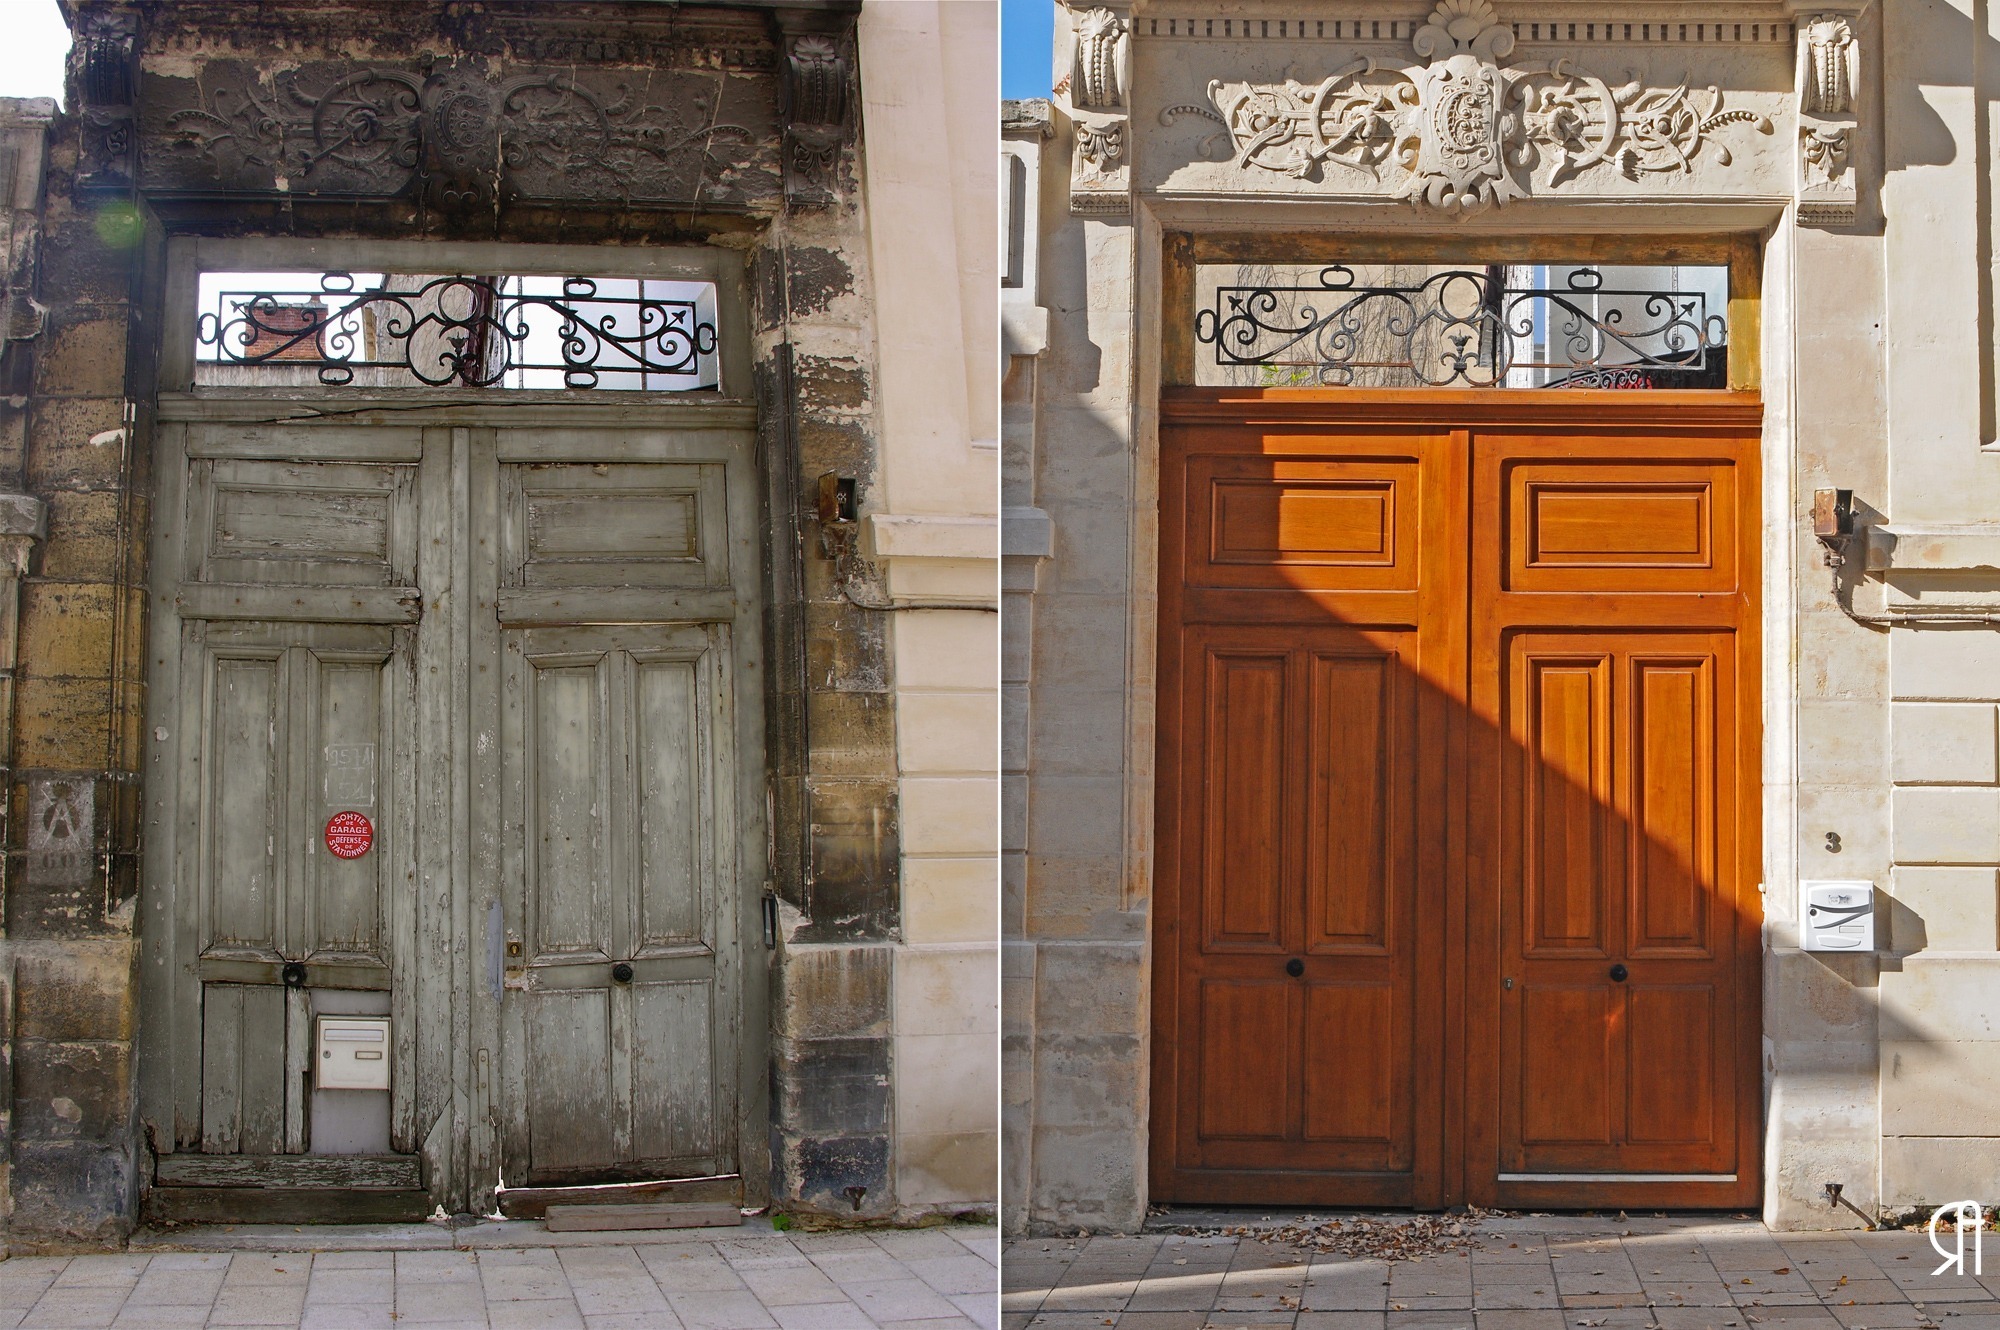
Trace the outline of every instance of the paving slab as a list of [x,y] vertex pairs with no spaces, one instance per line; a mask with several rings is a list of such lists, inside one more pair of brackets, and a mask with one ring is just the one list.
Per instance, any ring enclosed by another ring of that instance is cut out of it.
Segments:
[[79,1330],[83,1327],[161,1330],[736,1330],[999,1330],[998,1236],[992,1225],[815,1233],[774,1231],[767,1220],[747,1220],[740,1226],[714,1229],[550,1234],[538,1221],[513,1221],[480,1225],[220,1226],[141,1233],[124,1252],[0,1260],[0,1330]]
[[[1277,1229],[1304,1219],[1303,1214],[1177,1209],[1155,1220],[1162,1232],[1125,1236],[1020,1239],[1004,1244],[1000,1330],[1368,1330],[1905,1330],[2000,1330],[2000,1278],[1933,1272],[1938,1263],[1923,1235],[1904,1232],[1816,1234],[1773,1233],[1754,1219],[1731,1215],[1619,1216],[1513,1214],[1480,1218],[1468,1248],[1395,1263],[1311,1252],[1250,1237],[1175,1233],[1171,1227]],[[1134,1260],[1135,1245],[1154,1241],[1150,1260]]]

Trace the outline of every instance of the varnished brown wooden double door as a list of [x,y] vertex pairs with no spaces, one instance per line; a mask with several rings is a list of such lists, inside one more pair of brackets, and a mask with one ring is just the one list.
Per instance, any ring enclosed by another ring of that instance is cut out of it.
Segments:
[[1736,1206],[1758,1197],[1758,404],[1753,394],[1666,392],[1378,393],[1170,389],[1163,410],[1152,1188],[1155,1200],[1338,1205]]

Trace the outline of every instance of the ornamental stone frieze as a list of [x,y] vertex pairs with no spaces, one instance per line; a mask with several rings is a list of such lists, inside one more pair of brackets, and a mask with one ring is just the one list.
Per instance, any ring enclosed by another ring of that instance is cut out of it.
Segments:
[[[1491,0],[1438,0],[1431,12],[1400,20],[1187,19],[1177,5],[1153,4],[1132,21],[1139,89],[1129,102],[1150,127],[1139,143],[1126,145],[1142,173],[1136,187],[1147,192],[1305,196],[1344,201],[1402,200],[1431,216],[1464,217],[1520,200],[1781,199],[1793,195],[1796,154],[1777,127],[1792,121],[1793,66],[1803,39],[1789,15],[1772,5],[1716,23],[1712,5],[1682,22],[1568,21],[1531,23],[1497,12]],[[1817,99],[1851,104],[1857,79],[1853,64],[1813,69]],[[1839,145],[1826,145],[1820,160],[1836,167]]]

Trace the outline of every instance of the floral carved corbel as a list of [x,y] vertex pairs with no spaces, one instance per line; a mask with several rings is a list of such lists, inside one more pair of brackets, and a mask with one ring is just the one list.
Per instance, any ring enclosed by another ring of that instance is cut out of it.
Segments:
[[1795,217],[1799,226],[1836,227],[1853,225],[1860,190],[1862,83],[1861,7],[1833,9],[1817,8],[1796,12],[1797,186]]
[[1070,193],[1072,212],[1114,214],[1130,212],[1130,136],[1128,112],[1130,20],[1121,10],[1100,4],[1089,9],[1069,9],[1072,44],[1069,71],[1055,89],[1071,120],[1074,138]]

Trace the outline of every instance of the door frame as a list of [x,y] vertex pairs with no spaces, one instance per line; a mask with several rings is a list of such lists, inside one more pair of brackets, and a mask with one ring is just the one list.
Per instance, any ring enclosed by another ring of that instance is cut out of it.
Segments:
[[[1354,411],[1347,423],[1429,423],[1450,426],[1467,418],[1522,423],[1558,405],[1567,415],[1588,403],[1608,422],[1632,416],[1642,394],[1620,391],[1488,389],[1228,389],[1195,387],[1195,268],[1198,263],[1463,262],[1723,263],[1730,270],[1728,389],[1665,392],[1679,411],[1705,401],[1740,420],[1746,406],[1763,413],[1763,238],[1759,235],[1616,235],[1400,236],[1332,231],[1194,232],[1159,232],[1158,302],[1149,325],[1157,334],[1159,376],[1148,403],[1153,440],[1152,509],[1135,529],[1134,570],[1146,568],[1153,605],[1167,605],[1168,517],[1158,505],[1165,487],[1159,433],[1170,420],[1249,420],[1337,422],[1336,412]],[[1147,1174],[1151,1200],[1163,1194],[1174,1141],[1170,1123],[1174,986],[1164,981],[1176,931],[1162,887],[1160,744],[1178,729],[1165,710],[1179,702],[1157,691],[1158,714],[1137,740],[1152,747],[1132,769],[1146,773],[1128,815],[1141,829],[1133,847],[1148,860],[1155,916],[1149,919]],[[1737,1184],[1726,1200],[1711,1184],[1643,1184],[1632,1205],[1687,1208],[1753,1204],[1761,1192],[1764,1119],[1762,1072],[1762,919],[1739,913],[1735,1067],[1737,1075]],[[1755,625],[1747,625],[1745,690],[1762,704],[1746,721],[1745,770],[1767,783],[1762,712],[1771,699],[1767,581],[1777,569],[1765,555],[1771,476],[1785,473],[1761,455],[1762,478],[1741,497],[1743,549],[1755,570],[1744,587],[1757,607]],[[1444,1022],[1443,1205],[1497,1203],[1495,1189],[1473,1181],[1469,1157],[1466,1040],[1474,1035],[1463,1018]],[[1466,958],[1470,950],[1461,799],[1447,881],[1445,1010],[1465,1013]],[[1740,856],[1748,871],[1763,877],[1766,798],[1761,786],[1738,797],[1749,827]],[[1166,620],[1149,612],[1134,620],[1135,671],[1159,682],[1159,632]],[[1578,1203],[1555,1189],[1538,1189],[1518,1203],[1551,1206]]]
[[[146,731],[152,735],[139,796],[146,811],[137,929],[141,946],[138,1113],[156,1151],[175,1149],[175,1066],[190,1053],[170,1014],[190,958],[183,955],[174,882],[175,827],[155,805],[179,767],[181,738],[171,705],[180,692],[181,621],[175,607],[185,510],[183,436],[189,426],[330,420],[421,429],[462,462],[476,430],[591,427],[691,431],[731,440],[741,456],[742,482],[731,495],[731,557],[759,601],[769,597],[773,552],[758,516],[763,489],[743,258],[720,248],[181,236],[167,241],[160,388],[151,404],[154,489],[147,595],[149,605]],[[194,388],[198,276],[204,270],[540,272],[714,282],[716,290],[720,387],[702,392],[393,388]],[[468,833],[443,846],[418,847],[417,875],[448,883],[445,894],[417,893],[416,935],[460,940],[435,958],[397,960],[397,973],[416,971],[416,993],[399,995],[440,1043],[439,1053],[416,1070],[414,1114],[431,1129],[417,1139],[430,1198],[450,1210],[489,1211],[500,1174],[502,1002],[481,999],[501,990],[501,975],[487,975],[483,901],[500,888],[487,851]],[[765,665],[763,607],[740,606],[731,626],[739,771],[738,899],[734,922],[738,963],[736,1093],[738,1167],[745,1204],[762,1204],[769,1196],[768,950],[761,946],[763,895],[771,873],[766,790],[765,694],[777,675]],[[452,567],[426,544],[419,555],[419,586],[460,588],[455,626],[419,636],[415,668],[437,666],[436,653],[464,654],[476,634],[474,608],[482,590],[461,556]],[[462,530],[498,519],[464,481],[444,475],[427,450],[416,484]],[[496,781],[497,752],[455,787],[449,755],[418,756],[417,786],[469,801],[480,781]],[[417,725],[436,729],[460,753],[471,755],[479,698],[420,708]],[[623,458],[565,456],[561,460],[615,462]]]

